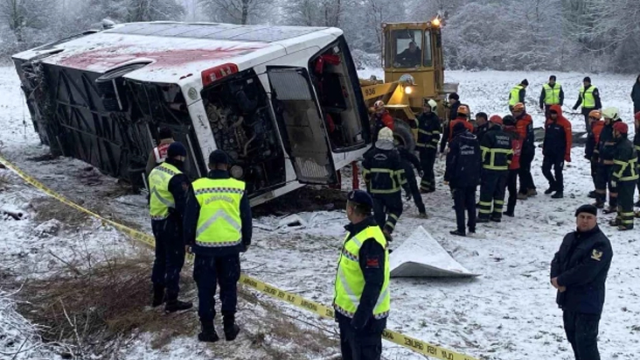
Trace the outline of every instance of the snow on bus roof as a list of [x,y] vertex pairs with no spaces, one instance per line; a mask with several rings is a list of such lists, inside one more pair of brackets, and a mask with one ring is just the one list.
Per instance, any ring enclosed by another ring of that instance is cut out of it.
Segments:
[[298,38],[302,41],[311,37],[321,37],[334,34],[337,29],[312,27],[266,26],[247,26],[227,24],[202,23],[151,22],[121,24],[112,29],[53,43],[15,55],[14,58],[28,60],[50,52],[56,53],[45,58],[44,63],[100,73],[132,63],[148,63],[150,64],[126,75],[130,79],[176,83],[180,76],[189,73],[198,73],[205,69],[233,61],[242,69],[242,62],[253,62],[264,57],[273,57],[274,53],[286,54],[286,45],[291,43],[292,39]]

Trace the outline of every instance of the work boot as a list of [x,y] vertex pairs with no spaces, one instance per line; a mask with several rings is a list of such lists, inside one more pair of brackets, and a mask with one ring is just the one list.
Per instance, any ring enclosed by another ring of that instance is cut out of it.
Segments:
[[202,342],[212,342],[210,343],[216,342],[220,339],[216,332],[214,326],[213,320],[210,320],[212,321],[201,322],[201,327],[202,331],[198,334],[198,340]]
[[502,214],[509,217],[513,217],[515,216],[514,212],[507,212],[509,211],[505,212]]
[[617,212],[617,208],[615,207],[610,206],[602,211],[604,212],[602,213],[607,214],[615,213]]
[[598,200],[593,204],[592,205],[599,209],[603,209],[604,207],[604,203],[605,205],[604,201]]
[[611,226],[622,226],[621,223],[621,219],[617,217],[616,218],[610,221],[609,224]]
[[553,195],[550,197],[554,199],[559,199],[563,198],[563,191],[558,191]]
[[637,218],[640,218],[640,211],[636,211],[634,215],[636,219]]
[[596,191],[594,190],[595,191],[590,191],[588,195],[589,198],[597,199],[598,195]]
[[455,231],[450,231],[450,234],[452,235],[464,237],[467,235],[465,233],[458,230],[453,230]]
[[152,307],[155,308],[161,305],[165,302],[165,290],[164,286],[154,284],[153,286],[153,290]]
[[554,187],[550,187],[543,193],[547,195],[548,195],[556,191]]
[[175,299],[173,300],[167,300],[165,307],[165,312],[168,313],[173,313],[179,311],[183,311],[192,308],[192,303],[190,302],[185,302]]
[[423,213],[419,213],[418,217],[421,218],[426,219],[430,218],[429,217],[426,212],[421,212]]
[[528,195],[527,194],[519,193],[518,192],[517,199],[522,200],[526,200],[528,199]]
[[536,189],[528,189],[527,194],[525,194],[529,197],[536,196],[538,194]]
[[476,223],[488,223],[491,221],[487,218],[481,218],[479,217],[476,219]]
[[619,231],[624,231],[633,230],[633,225],[620,225],[618,228]]
[[233,314],[228,314],[223,316],[223,322],[225,337],[226,341],[231,341],[235,340],[237,336],[240,331],[240,329],[235,323],[235,315]]
[[499,223],[501,222],[501,218],[495,217],[492,216],[490,219],[490,221]]

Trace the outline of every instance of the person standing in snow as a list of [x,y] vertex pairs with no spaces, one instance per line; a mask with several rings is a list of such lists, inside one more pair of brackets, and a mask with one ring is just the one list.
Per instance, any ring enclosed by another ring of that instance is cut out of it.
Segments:
[[591,84],[591,80],[590,77],[585,77],[583,80],[583,85],[580,89],[579,93],[579,97],[576,103],[572,109],[577,111],[578,107],[583,107],[581,111],[584,116],[585,122],[585,128],[587,132],[591,130],[588,125],[589,113],[593,110],[600,110],[602,107],[599,93],[598,88]]
[[602,114],[604,118],[605,124],[601,132],[598,145],[599,156],[598,161],[596,191],[596,202],[594,205],[601,210],[604,206],[608,187],[609,193],[609,207],[603,211],[606,215],[617,211],[618,198],[618,193],[615,181],[612,180],[615,147],[616,143],[614,138],[613,129],[614,123],[622,121],[619,117],[617,108],[610,107],[603,110]]
[[[637,154],[637,170],[640,174],[640,111],[635,113],[634,118],[635,133],[634,140],[634,148]],[[639,197],[638,201],[634,205],[640,208],[640,180],[639,178],[637,185]],[[640,217],[640,212],[638,212],[636,217]]]
[[523,143],[520,160],[520,166],[518,174],[520,187],[517,199],[524,200],[537,195],[537,191],[531,171],[531,166],[535,156],[535,135],[533,129],[533,119],[525,110],[524,104],[518,103],[512,109],[512,115],[516,120],[516,130]]
[[240,330],[235,321],[237,301],[237,283],[241,274],[240,253],[247,251],[251,244],[252,232],[252,219],[250,203],[245,190],[245,183],[231,177],[228,171],[231,160],[225,152],[218,149],[209,154],[209,172],[206,176],[195,181],[188,196],[184,224],[184,237],[195,255],[193,277],[198,287],[198,313],[201,324],[201,332],[198,336],[199,341],[216,343],[219,339],[214,326],[216,285],[220,287],[221,312],[223,317],[223,331],[227,341],[235,340]]
[[436,187],[435,181],[434,168],[438,145],[441,135],[441,122],[435,111],[438,104],[432,99],[423,99],[423,112],[418,118],[418,136],[416,146],[419,152],[421,169],[424,173],[421,180],[420,190],[427,193],[434,192]]
[[391,235],[395,228],[397,222],[403,211],[403,207],[401,193],[401,187],[406,183],[404,171],[398,151],[395,148],[392,130],[385,127],[380,132],[375,145],[364,154],[364,159],[362,163],[364,180],[373,199],[374,216],[376,221],[381,227],[388,241],[392,240]]
[[476,188],[480,182],[481,164],[481,153],[479,143],[476,136],[469,132],[462,123],[458,123],[453,127],[454,137],[450,144],[449,151],[446,158],[446,169],[444,177],[444,181],[450,185],[453,194],[456,217],[457,229],[450,232],[453,235],[462,236],[466,236],[465,227],[465,209],[469,217],[467,224],[470,234],[476,233]]
[[515,208],[518,196],[517,181],[520,164],[520,159],[522,147],[522,140],[515,126],[517,121],[512,116],[508,115],[502,119],[505,127],[505,132],[511,136],[511,140],[513,152],[513,156],[509,168],[507,179],[507,187],[509,196],[507,204],[507,211],[503,214],[510,217],[515,217]]
[[165,303],[165,311],[170,313],[191,308],[193,303],[178,301],[180,273],[184,264],[185,254],[185,243],[182,231],[182,223],[185,212],[185,205],[190,181],[184,173],[184,162],[187,156],[187,150],[181,142],[174,142],[167,148],[167,159],[151,171],[148,180],[150,191],[150,214],[152,221],[152,229],[155,239],[155,259],[152,272],[153,292],[152,307],[157,307]]
[[636,82],[634,84],[632,89],[631,96],[634,106],[634,113],[636,113],[640,112],[640,74],[637,78]]
[[[563,198],[564,185],[563,178],[563,168],[565,162],[571,162],[572,131],[570,122],[562,116],[562,108],[558,105],[552,105],[549,112],[550,118],[546,120],[545,129],[545,136],[543,144],[543,157],[542,171],[549,184],[549,188],[544,193],[548,195],[554,192],[556,193],[551,197],[555,199]],[[554,167],[555,177],[551,172],[552,165]]]
[[149,155],[147,163],[146,168],[145,167],[147,178],[155,167],[164,162],[167,156],[167,151],[169,146],[174,142],[173,135],[171,129],[167,128],[161,128],[159,131],[160,142],[158,146],[153,149]]
[[477,223],[485,223],[490,221],[501,222],[504,203],[505,191],[509,166],[513,156],[511,137],[503,131],[503,120],[498,116],[492,116],[489,120],[491,124],[489,130],[484,136],[480,144],[481,148],[482,175]]
[[600,360],[597,343],[598,327],[602,312],[605,298],[605,285],[613,254],[610,241],[597,225],[597,209],[592,205],[583,205],[575,211],[577,229],[565,236],[559,250],[552,259],[550,276],[552,285],[558,290],[556,300],[559,307],[563,312],[563,319],[566,336],[572,347],[576,360]]
[[478,141],[481,142],[484,135],[488,130],[489,127],[488,118],[487,114],[483,112],[480,112],[476,114],[476,119],[473,133],[477,138]]
[[556,105],[563,106],[564,98],[564,93],[561,85],[556,82],[556,75],[551,75],[549,79],[548,83],[543,85],[539,101],[540,105],[540,109],[545,111],[545,117],[549,119],[549,110],[552,105]]
[[386,326],[391,304],[390,289],[390,271],[388,243],[380,228],[371,214],[373,200],[368,193],[360,190],[353,190],[347,196],[346,214],[350,223],[345,228],[348,233],[344,241],[338,263],[333,304],[335,311],[335,318],[339,325],[341,354],[343,360],[379,360],[382,352],[382,333]]
[[614,153],[612,181],[616,182],[616,187],[618,190],[618,202],[617,217],[609,224],[613,226],[618,226],[618,230],[622,231],[634,229],[634,221],[633,200],[635,188],[639,178],[637,166],[637,155],[633,145],[627,138],[628,129],[628,125],[623,122],[618,122],[613,125],[614,137],[616,144]]
[[517,85],[510,91],[509,98],[509,110],[512,110],[514,106],[518,103],[525,104],[526,98],[526,88],[528,87],[529,83],[527,79],[525,79]]
[[[599,142],[601,132],[605,125],[602,119],[602,113],[598,110],[592,110],[589,115],[590,127],[591,131],[588,133],[587,142],[585,148],[585,158],[590,161],[592,179],[594,184],[594,188],[597,188],[597,173],[599,152],[597,146]],[[593,190],[587,195],[591,198],[597,198],[597,191]]]

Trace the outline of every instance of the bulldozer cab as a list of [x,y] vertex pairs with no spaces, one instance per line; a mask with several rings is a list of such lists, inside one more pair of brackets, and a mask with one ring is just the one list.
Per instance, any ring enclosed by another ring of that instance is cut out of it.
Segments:
[[422,106],[423,98],[433,98],[439,103],[438,112],[441,117],[445,112],[442,103],[448,93],[457,91],[457,84],[444,84],[444,69],[441,34],[441,20],[437,18],[431,21],[423,23],[386,23],[382,25],[383,35],[382,61],[385,74],[385,83],[397,82],[410,76],[414,84],[411,90],[406,92],[408,104],[413,112],[419,113]]

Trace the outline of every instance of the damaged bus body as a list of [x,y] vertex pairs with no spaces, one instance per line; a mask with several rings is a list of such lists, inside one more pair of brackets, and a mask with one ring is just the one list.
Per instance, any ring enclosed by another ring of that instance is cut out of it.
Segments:
[[233,159],[232,176],[245,181],[253,206],[308,184],[336,184],[336,171],[361,157],[371,144],[368,115],[353,62],[341,30],[334,28],[256,26],[196,23],[152,22],[122,24],[103,31],[92,31],[14,55],[13,60],[19,75],[36,132],[54,155],[70,156],[89,163],[108,175],[127,180],[140,189],[144,184],[144,170],[149,153],[156,144],[158,128],[170,127],[176,140],[184,143],[189,152],[186,170],[192,179],[206,175],[208,154],[215,149],[224,149]]

